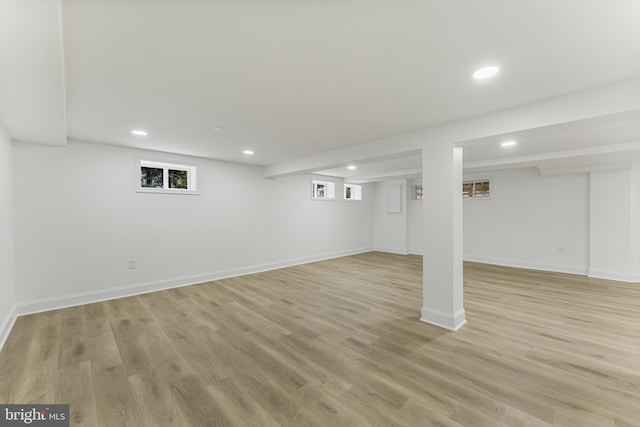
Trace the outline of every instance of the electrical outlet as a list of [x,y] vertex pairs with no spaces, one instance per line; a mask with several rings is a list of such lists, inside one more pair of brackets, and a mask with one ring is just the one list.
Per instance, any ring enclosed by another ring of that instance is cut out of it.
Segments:
[[136,269],[136,259],[129,259],[128,262],[128,269]]

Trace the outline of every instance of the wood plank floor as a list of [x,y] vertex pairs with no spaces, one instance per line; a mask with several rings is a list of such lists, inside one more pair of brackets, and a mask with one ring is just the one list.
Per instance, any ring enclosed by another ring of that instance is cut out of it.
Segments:
[[71,425],[98,426],[460,426],[640,426],[640,285],[590,279],[576,276],[474,264],[465,264],[465,302],[468,324],[455,334],[417,321],[421,306],[421,257],[374,252],[150,294],[20,317],[0,355],[0,403],[70,403]]

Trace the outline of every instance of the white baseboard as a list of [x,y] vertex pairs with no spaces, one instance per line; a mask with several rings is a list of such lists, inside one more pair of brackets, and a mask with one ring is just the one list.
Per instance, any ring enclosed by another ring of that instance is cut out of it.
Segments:
[[405,248],[397,248],[383,247],[377,246],[372,250],[380,252],[392,253],[395,254],[408,255],[409,251]]
[[453,331],[457,331],[466,323],[465,310],[461,309],[454,313],[447,313],[425,307],[423,307],[421,313],[421,321]]
[[7,339],[15,322],[17,317],[16,312],[16,307],[17,306],[13,305],[10,310],[6,317],[2,319],[2,323],[0,325],[0,350],[1,352]]
[[626,282],[639,282],[638,278],[631,274],[613,272],[594,269],[589,269],[588,273],[588,277],[595,278],[611,280]]
[[373,251],[371,247],[344,251],[288,260],[274,263],[258,265],[203,274],[169,279],[111,288],[94,291],[18,303],[15,306],[15,315],[24,315],[70,307],[143,294],[163,290],[191,285],[233,277],[273,270],[298,265]]
[[586,267],[582,267],[539,263],[530,262],[526,261],[500,258],[493,258],[470,255],[464,255],[464,261],[474,262],[512,267],[545,271],[582,275],[587,275],[588,271]]

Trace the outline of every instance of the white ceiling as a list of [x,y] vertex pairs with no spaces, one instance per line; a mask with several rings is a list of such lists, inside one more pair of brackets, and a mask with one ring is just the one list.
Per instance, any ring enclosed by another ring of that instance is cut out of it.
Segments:
[[[462,1],[418,0],[395,2],[376,0],[327,1],[315,0],[110,0],[0,0],[0,121],[14,140],[62,144],[67,138],[150,149],[262,165],[270,165],[413,130],[475,116],[640,76],[640,2],[636,0],[470,0]],[[640,117],[631,115],[525,132],[510,154],[498,148],[494,140],[464,141],[466,162],[483,161],[598,145],[604,138],[589,138],[595,132],[603,132],[606,143],[640,140]],[[416,159],[372,161],[356,170],[363,178],[414,169]],[[478,66],[497,63],[502,71],[496,78],[478,85],[470,76]],[[148,137],[135,137],[129,133],[134,128],[149,131]],[[241,153],[249,147],[257,153],[249,159]],[[211,126],[223,126],[224,132],[213,131]],[[339,172],[331,169],[318,169],[330,174]]]
[[[609,163],[619,163],[640,155],[640,110],[626,113],[600,117],[593,119],[569,122],[558,125],[532,129],[461,142],[457,145],[464,147],[465,170],[469,172],[518,167],[536,166],[541,170],[571,168],[586,164],[594,166]],[[518,142],[515,146],[502,147],[501,143],[508,141]]]
[[380,159],[375,159],[365,162],[357,162],[356,169],[350,170],[347,163],[339,167],[314,171],[314,173],[322,175],[345,178],[354,183],[360,183],[376,181],[383,179],[415,178],[421,176],[422,172],[422,157],[420,152],[414,152],[410,153],[404,153],[398,156],[391,156]]
[[12,139],[60,145],[66,144],[67,139],[65,112],[64,69],[58,9],[57,2],[6,0],[0,0],[0,122]]

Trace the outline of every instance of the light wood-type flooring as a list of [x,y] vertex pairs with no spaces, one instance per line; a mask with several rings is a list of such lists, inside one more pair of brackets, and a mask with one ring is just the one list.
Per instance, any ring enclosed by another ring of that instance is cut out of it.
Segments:
[[465,302],[468,324],[454,333],[418,321],[422,300],[421,257],[369,253],[138,296],[20,317],[0,355],[0,403],[70,403],[71,425],[100,426],[381,426],[640,426],[640,285],[478,264],[465,264]]

